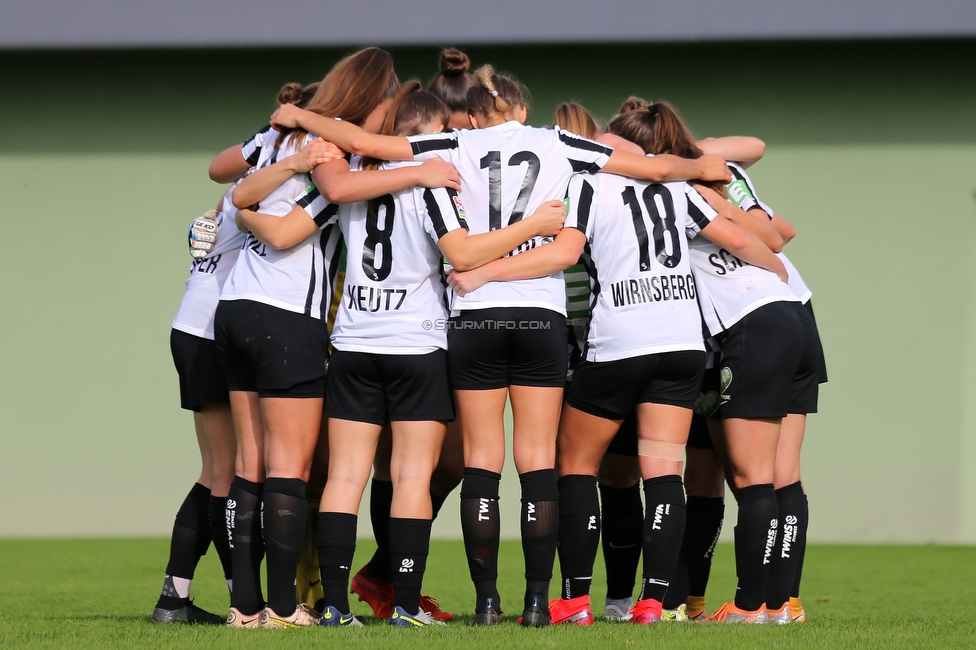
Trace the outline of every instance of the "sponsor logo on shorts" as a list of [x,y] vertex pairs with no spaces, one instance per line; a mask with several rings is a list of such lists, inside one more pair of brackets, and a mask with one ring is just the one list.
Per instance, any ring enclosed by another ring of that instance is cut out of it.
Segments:
[[699,415],[708,418],[713,417],[721,405],[722,401],[718,393],[712,392],[700,394],[694,405],[694,411]]
[[727,403],[731,400],[731,396],[726,393],[727,390],[731,384],[733,379],[733,374],[730,368],[726,366],[721,369],[720,374],[720,391],[721,404]]

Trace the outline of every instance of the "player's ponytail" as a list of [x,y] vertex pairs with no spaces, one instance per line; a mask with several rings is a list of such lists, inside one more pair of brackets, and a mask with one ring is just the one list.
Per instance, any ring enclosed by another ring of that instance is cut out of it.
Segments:
[[[630,97],[624,104],[619,114],[610,121],[607,131],[634,143],[650,154],[670,154],[689,159],[697,159],[704,154],[698,146],[696,139],[672,106],[664,101],[649,104],[635,97]],[[717,182],[700,182],[725,196],[726,192],[725,183]]]
[[441,52],[439,62],[439,71],[430,82],[428,90],[444,102],[453,113],[467,113],[467,91],[476,83],[475,79],[468,71],[470,67],[470,60],[464,52],[456,49],[446,49]]
[[278,103],[282,105],[289,104],[299,105],[303,97],[303,90],[302,85],[294,82],[283,85],[277,96]]
[[491,65],[484,65],[475,72],[475,78],[477,83],[470,88],[467,95],[467,112],[485,119],[496,117],[507,119],[511,118],[511,112],[516,108],[527,107],[520,85],[508,77],[495,74]]
[[556,110],[554,118],[554,125],[562,129],[589,139],[596,139],[602,134],[603,130],[589,112],[582,105],[575,103],[562,103]]

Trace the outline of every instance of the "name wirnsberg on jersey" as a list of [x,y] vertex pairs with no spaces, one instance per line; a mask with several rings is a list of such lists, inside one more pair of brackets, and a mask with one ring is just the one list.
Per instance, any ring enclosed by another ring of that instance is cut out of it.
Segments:
[[345,290],[346,297],[348,301],[346,307],[351,310],[367,312],[390,311],[395,311],[400,309],[407,295],[407,288],[389,288],[369,287],[361,285],[346,285]]
[[695,300],[697,296],[695,286],[694,278],[692,274],[680,275],[657,275],[639,278],[630,278],[616,282],[611,285],[611,291],[614,308],[635,304],[680,300]]

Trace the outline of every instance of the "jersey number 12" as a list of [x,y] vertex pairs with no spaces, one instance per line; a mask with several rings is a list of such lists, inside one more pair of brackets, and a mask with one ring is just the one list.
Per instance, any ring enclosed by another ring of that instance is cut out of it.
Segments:
[[[519,221],[523,218],[530,197],[537,180],[541,166],[541,162],[537,155],[529,151],[523,151],[515,154],[508,160],[508,166],[516,167],[527,162],[527,169],[511,215],[506,225],[510,225]],[[481,169],[488,169],[489,191],[489,231],[501,229],[502,225],[501,151],[489,151],[480,161]]]

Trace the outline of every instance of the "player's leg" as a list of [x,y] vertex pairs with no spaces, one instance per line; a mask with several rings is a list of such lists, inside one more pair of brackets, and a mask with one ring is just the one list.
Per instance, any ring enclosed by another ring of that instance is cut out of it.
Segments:
[[201,475],[184,500],[177,514],[171,535],[170,552],[165,574],[163,587],[152,615],[154,621],[163,623],[180,622],[221,624],[223,619],[193,606],[189,597],[191,583],[199,560],[205,553],[211,542],[209,522],[209,504],[211,493],[209,486],[212,482],[210,471],[210,452],[204,435],[202,418],[199,413],[194,413],[194,422],[203,465]]
[[497,309],[467,310],[450,319],[451,327],[448,331],[448,365],[463,442],[464,469],[460,498],[460,515],[465,548],[470,574],[476,590],[475,625],[488,625],[501,622],[501,605],[497,587],[497,566],[500,531],[498,502],[500,481],[505,455],[504,409],[507,398],[509,345],[507,332],[483,328],[484,322],[499,320]]
[[[588,413],[568,403],[563,408],[558,434],[559,510],[558,549],[560,561],[561,581],[560,598],[550,602],[550,613],[553,624],[571,623],[578,625],[591,625],[594,621],[589,598],[593,567],[600,538],[600,508],[596,477],[604,453],[620,426],[622,419],[611,419]],[[581,383],[586,383],[585,365],[577,369],[577,389],[570,388],[574,395]]]
[[392,434],[390,428],[385,426],[380,436],[373,464],[373,475],[370,485],[370,519],[377,548],[370,560],[352,578],[351,591],[360,601],[368,604],[377,618],[388,619],[393,611],[393,588],[390,571],[389,536],[390,510],[393,498],[393,485],[390,466],[392,454]]
[[232,565],[230,543],[225,513],[227,498],[235,473],[236,445],[233,421],[228,398],[228,403],[207,403],[202,408],[203,431],[210,451],[210,458],[212,481],[208,517],[208,521],[214,546],[218,554],[229,591],[232,586]]
[[[304,537],[308,512],[306,497],[306,487],[320,426],[323,408],[323,397],[304,397],[299,390],[289,390],[289,397],[262,397],[260,401],[265,427],[265,441],[267,478],[262,496],[262,517],[267,559],[268,595],[265,624],[290,626],[313,624],[312,617],[304,615],[307,610],[299,611],[296,599],[295,580]],[[318,386],[321,382],[316,381],[308,392],[319,394],[323,392]]]
[[[430,480],[438,459],[445,431],[444,421],[393,421],[393,453],[391,463],[391,473],[394,489],[389,522],[389,555],[394,594],[394,609],[390,623],[407,626],[431,624],[433,620],[421,608],[421,590],[429,551],[430,535],[433,511],[430,496]],[[444,390],[445,400],[450,401],[445,372]]]
[[610,620],[629,620],[637,569],[640,561],[644,515],[644,509],[641,497],[640,472],[637,449],[636,412],[625,418],[602,460],[597,476],[601,509],[601,546],[607,574],[607,592],[603,616]]
[[308,513],[304,540],[301,555],[296,573],[296,601],[307,605],[321,612],[323,594],[319,569],[318,550],[316,545],[317,527],[317,517],[328,470],[328,441],[327,418],[323,416],[309,474],[309,478],[306,490],[307,512]]

